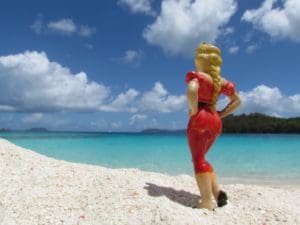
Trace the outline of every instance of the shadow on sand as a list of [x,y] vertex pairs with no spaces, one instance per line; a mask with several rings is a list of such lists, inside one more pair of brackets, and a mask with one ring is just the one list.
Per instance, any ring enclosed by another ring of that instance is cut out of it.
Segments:
[[155,197],[163,196],[163,195],[170,199],[171,200],[184,206],[189,207],[195,208],[200,200],[200,196],[187,192],[183,190],[177,190],[171,187],[166,187],[147,182],[146,184],[149,185],[144,187],[148,191],[148,195]]

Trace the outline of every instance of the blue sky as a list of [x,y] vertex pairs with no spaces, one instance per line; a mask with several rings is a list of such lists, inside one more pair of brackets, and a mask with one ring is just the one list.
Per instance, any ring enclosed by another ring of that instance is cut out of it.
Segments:
[[[299,0],[266,0],[260,1],[214,0],[210,1],[198,0],[121,0],[99,1],[11,1],[1,1],[0,16],[1,33],[0,38],[0,128],[7,127],[18,129],[26,129],[32,127],[46,127],[53,130],[70,130],[103,131],[111,130],[132,131],[152,127],[175,129],[185,128],[188,119],[184,78],[187,71],[194,69],[193,60],[193,52],[198,43],[205,41],[214,43],[221,48],[223,57],[222,76],[234,82],[243,102],[240,108],[235,114],[258,112],[276,116],[289,117],[300,116],[300,65],[299,61],[300,43],[300,4]],[[229,101],[221,97],[218,107],[222,107]]]

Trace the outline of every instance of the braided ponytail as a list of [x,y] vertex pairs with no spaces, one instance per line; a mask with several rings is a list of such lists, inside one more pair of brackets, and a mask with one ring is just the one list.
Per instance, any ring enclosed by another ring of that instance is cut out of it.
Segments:
[[220,49],[213,45],[205,43],[201,43],[198,47],[196,51],[195,59],[196,63],[199,60],[203,61],[203,66],[202,70],[211,76],[214,84],[214,91],[212,100],[212,104],[209,108],[213,111],[216,111],[216,105],[218,98],[219,92],[221,88],[221,84],[220,67],[222,63],[221,53]]

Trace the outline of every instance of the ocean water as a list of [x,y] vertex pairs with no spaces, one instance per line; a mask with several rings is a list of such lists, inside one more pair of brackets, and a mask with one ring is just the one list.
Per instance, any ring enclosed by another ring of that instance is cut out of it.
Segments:
[[[119,133],[93,133],[59,132],[34,133],[24,132],[10,132],[8,133],[0,133],[0,137],[5,138],[14,143],[20,146],[30,149],[47,156],[72,162],[77,162],[98,165],[113,168],[138,168],[142,170],[159,172],[171,175],[186,174],[193,175],[193,167],[186,137],[184,134],[141,134]],[[287,184],[300,184],[300,135],[294,134],[222,134],[216,141],[208,153],[207,158],[213,166],[219,177],[225,181],[233,181],[238,180],[250,183],[268,182],[278,184],[282,183]]]

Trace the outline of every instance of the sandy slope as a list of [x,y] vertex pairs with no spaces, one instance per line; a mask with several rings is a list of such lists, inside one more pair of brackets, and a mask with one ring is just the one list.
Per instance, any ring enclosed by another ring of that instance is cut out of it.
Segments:
[[29,150],[19,147],[1,138],[0,140],[0,225],[28,224],[32,225],[37,224],[99,224],[103,225],[110,224],[170,224],[174,225],[187,224],[281,224],[300,224],[300,191],[297,187],[286,189],[249,185],[236,184],[232,185],[222,185],[231,199],[227,207],[219,208],[212,212],[193,208],[200,196],[194,178],[186,175],[176,176],[169,176],[162,174],[142,171],[135,169],[110,169],[102,167],[71,163],[57,160],[46,157]]

